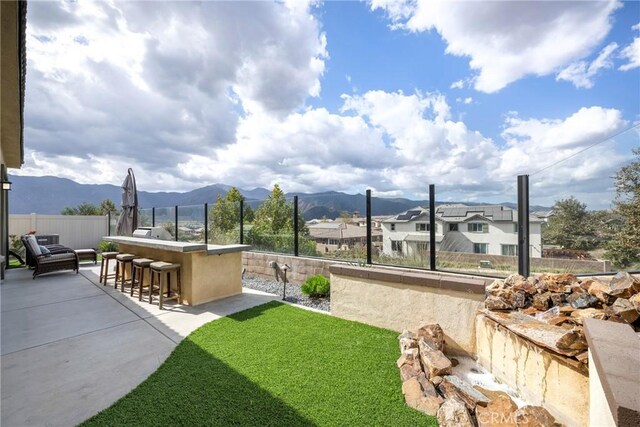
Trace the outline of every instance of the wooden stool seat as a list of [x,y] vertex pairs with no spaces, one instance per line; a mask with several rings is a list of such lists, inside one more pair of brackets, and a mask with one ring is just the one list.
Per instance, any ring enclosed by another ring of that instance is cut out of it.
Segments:
[[[159,308],[162,309],[164,301],[175,299],[180,303],[181,283],[181,266],[180,264],[157,261],[150,264],[151,278],[149,286],[149,303],[152,304],[153,298],[153,293],[156,288],[159,292]],[[171,295],[171,273],[175,271],[177,289],[174,290],[173,295]],[[156,276],[158,280],[157,287],[155,280]],[[167,295],[165,298],[165,291]]]
[[124,292],[125,282],[126,284],[127,280],[130,284],[132,278],[130,275],[130,279],[126,280],[126,268],[129,264],[131,273],[132,273],[133,266],[132,262],[137,257],[133,254],[125,253],[120,254],[116,255],[116,262],[115,285],[115,289],[119,288],[118,287],[118,279],[120,279],[120,287],[122,292]]
[[109,261],[115,259],[119,252],[102,252],[101,269],[100,271],[99,282],[106,286],[109,278],[114,278],[115,274],[108,274],[109,268]]
[[142,301],[143,289],[145,287],[144,280],[144,273],[145,269],[149,269],[151,264],[155,262],[153,259],[143,258],[136,258],[132,260],[132,266],[131,283],[130,296],[133,296],[133,292],[137,284],[138,292],[138,297],[139,301]]

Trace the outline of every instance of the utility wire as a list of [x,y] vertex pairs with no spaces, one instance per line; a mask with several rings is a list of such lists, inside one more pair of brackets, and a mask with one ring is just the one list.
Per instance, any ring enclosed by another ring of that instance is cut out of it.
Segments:
[[532,173],[529,174],[529,176],[535,175],[561,163],[574,157],[596,146],[612,139],[632,129],[640,127],[640,123],[637,124],[612,135],[608,136],[602,140],[598,141],[583,149],[563,159],[557,161]]

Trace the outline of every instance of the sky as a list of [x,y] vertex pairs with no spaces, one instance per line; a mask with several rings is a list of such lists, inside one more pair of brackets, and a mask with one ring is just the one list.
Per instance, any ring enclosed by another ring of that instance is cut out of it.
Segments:
[[147,191],[187,191],[217,182],[246,188],[281,186],[287,192],[341,191],[361,194],[369,187],[376,196],[426,198],[429,184],[435,184],[438,201],[515,202],[516,176],[529,173],[531,204],[552,205],[554,201],[573,195],[593,208],[608,208],[614,198],[614,172],[632,159],[631,149],[640,145],[640,2],[611,1],[468,1],[378,0],[354,2],[288,0],[277,2],[93,2],[29,2],[27,22],[27,75],[24,140],[26,164],[12,175],[53,175],[88,184],[121,184],[130,166],[135,172],[139,189]]

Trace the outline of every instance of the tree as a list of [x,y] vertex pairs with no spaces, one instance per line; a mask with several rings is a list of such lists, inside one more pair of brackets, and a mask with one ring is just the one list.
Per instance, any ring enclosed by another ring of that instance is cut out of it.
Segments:
[[96,216],[101,215],[99,208],[89,203],[82,203],[75,207],[65,207],[61,212],[62,215],[89,215]]
[[109,214],[114,215],[118,213],[119,211],[116,207],[114,202],[112,200],[108,199],[104,199],[100,204],[98,208],[99,211],[101,215],[105,215]]
[[590,214],[586,209],[586,205],[582,203],[572,196],[569,198],[556,201],[553,207],[554,214],[550,219],[543,231],[543,239],[546,244],[555,244],[567,249],[589,250],[594,248],[597,243],[595,228]]
[[[271,193],[260,206],[256,212],[254,228],[259,232],[269,234],[276,234],[280,233],[293,232],[293,205],[287,202],[284,193],[276,183]],[[301,234],[307,230],[303,216],[299,213],[298,218],[298,227]]]
[[608,246],[606,255],[617,267],[624,268],[640,263],[640,148],[636,148],[631,151],[636,156],[636,160],[621,168],[614,176],[616,191],[615,212],[622,217],[622,224],[619,230],[613,237]]

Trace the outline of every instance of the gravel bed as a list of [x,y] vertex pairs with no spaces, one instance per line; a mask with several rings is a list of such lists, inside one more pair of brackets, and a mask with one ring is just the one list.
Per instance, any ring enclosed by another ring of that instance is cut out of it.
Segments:
[[[287,283],[286,292],[286,301],[329,312],[330,310],[330,297],[323,298],[311,299],[302,293],[299,284],[291,283]],[[259,277],[252,277],[248,276],[243,278],[243,286],[248,288],[282,296],[283,290],[283,284],[272,279],[267,279]]]

